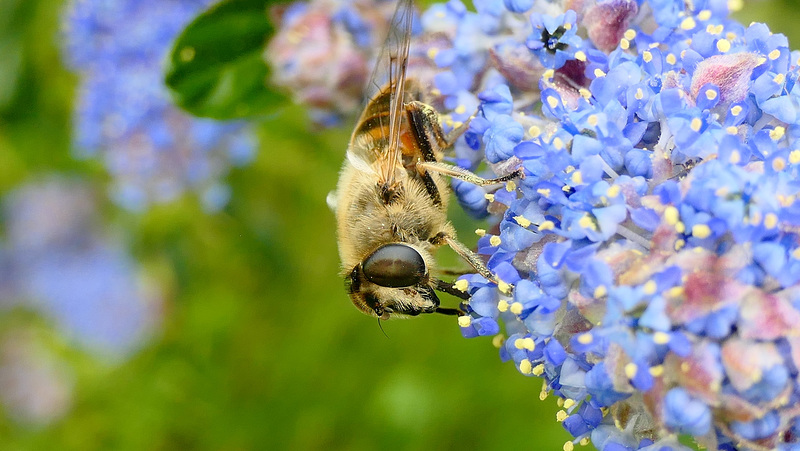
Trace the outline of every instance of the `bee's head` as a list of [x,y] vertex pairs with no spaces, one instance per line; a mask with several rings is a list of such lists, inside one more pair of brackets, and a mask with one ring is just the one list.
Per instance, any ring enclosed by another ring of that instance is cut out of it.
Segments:
[[398,317],[416,316],[422,313],[432,313],[439,307],[439,300],[431,286],[426,260],[418,249],[406,243],[391,243],[380,246],[355,267],[346,277],[345,283],[351,299],[356,306],[365,313],[383,319]]

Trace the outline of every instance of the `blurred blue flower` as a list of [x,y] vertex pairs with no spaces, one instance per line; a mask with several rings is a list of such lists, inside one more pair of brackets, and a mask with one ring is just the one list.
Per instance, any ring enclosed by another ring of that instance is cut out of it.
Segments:
[[664,419],[665,425],[678,432],[698,436],[703,436],[708,432],[711,426],[711,411],[708,405],[699,400],[693,398],[682,388],[674,388],[667,393],[664,398]]
[[7,195],[3,202],[3,230],[5,239],[0,248],[1,259],[12,277],[5,281],[6,286],[0,289],[0,306],[32,309],[51,319],[58,329],[79,345],[103,358],[120,359],[137,350],[155,330],[160,320],[161,297],[156,287],[147,280],[118,237],[102,229],[98,212],[97,199],[87,185],[75,181],[53,178],[40,182],[22,186]]
[[247,164],[253,157],[257,146],[252,132],[241,123],[224,123],[192,117],[173,106],[163,81],[163,65],[173,40],[190,20],[214,1],[210,0],[117,1],[77,0],[69,3],[64,14],[64,57],[81,78],[74,118],[74,146],[77,156],[101,159],[112,176],[111,196],[116,203],[130,210],[143,211],[152,204],[170,201],[188,191],[197,192],[206,211],[217,211],[227,203],[227,196],[218,196],[226,190],[222,180],[232,166]]

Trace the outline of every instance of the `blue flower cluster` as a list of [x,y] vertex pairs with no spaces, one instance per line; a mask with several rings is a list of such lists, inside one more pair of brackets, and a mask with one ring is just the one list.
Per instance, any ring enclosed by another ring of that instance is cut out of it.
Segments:
[[[521,14],[531,8],[505,2],[499,27],[486,28],[469,55],[491,61],[461,88],[480,87],[481,110],[466,139],[500,173],[522,166],[526,177],[490,197],[502,218],[496,230],[480,238],[479,249],[501,281],[500,286],[473,275],[457,283],[472,294],[468,315],[459,320],[465,336],[495,335],[503,324],[507,337],[499,349],[504,359],[513,360],[521,373],[545,378],[543,396],[551,392],[563,399],[559,419],[577,442],[591,440],[598,449],[685,449],[675,438],[685,433],[710,449],[793,449],[800,444],[798,369],[800,365],[800,219],[797,199],[800,188],[797,54],[791,54],[786,38],[757,23],[746,27],[728,19],[727,2],[697,2],[691,10],[682,2],[587,2],[580,11]],[[464,12],[461,27],[470,28],[484,6],[476,14]]]
[[75,116],[74,146],[79,157],[100,157],[113,177],[112,197],[121,206],[136,211],[146,210],[150,204],[171,201],[188,190],[197,192],[205,209],[210,212],[222,208],[229,199],[229,188],[220,180],[232,166],[247,164],[253,158],[256,147],[255,136],[241,123],[225,123],[192,117],[173,106],[163,82],[163,66],[172,41],[189,21],[213,0],[104,1],[98,0],[74,0],[66,8],[64,20],[65,56],[69,64],[81,77]]
[[123,358],[139,348],[155,329],[160,319],[161,297],[155,285],[147,280],[118,237],[110,235],[101,229],[96,198],[88,186],[76,181],[54,178],[17,188],[4,199],[2,234],[5,238],[0,244],[0,273],[9,277],[0,277],[0,306],[4,309],[17,307],[37,311],[51,319],[58,329],[80,346],[102,358],[114,360]]
[[722,0],[616,0],[572,2],[576,10],[559,9],[563,3],[528,0],[474,0],[475,13],[456,0],[432,6],[421,15],[422,32],[412,44],[412,52],[429,60],[409,67],[409,77],[425,79],[448,128],[479,111],[455,149],[457,163],[476,170],[482,161],[498,175],[523,167],[525,176],[491,193],[456,182],[455,193],[470,210],[493,213],[498,223],[491,231],[481,231],[478,250],[499,280],[491,282],[478,275],[463,276],[454,285],[472,295],[459,324],[465,337],[496,336],[502,358],[513,362],[521,374],[545,379],[540,398],[556,394],[562,409],[556,417],[574,437],[563,449],[590,442],[601,450],[684,449],[687,435],[708,449],[800,450],[800,177],[800,53],[790,51],[786,38],[761,24],[744,26],[728,18],[730,2]]

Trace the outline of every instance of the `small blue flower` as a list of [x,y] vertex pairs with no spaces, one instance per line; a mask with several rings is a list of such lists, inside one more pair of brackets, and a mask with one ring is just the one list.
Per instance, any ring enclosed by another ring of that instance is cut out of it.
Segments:
[[666,425],[678,432],[690,434],[696,436],[701,436],[707,433],[711,426],[711,412],[708,406],[703,402],[691,397],[683,388],[673,388],[668,392],[664,398],[664,420]]
[[491,125],[484,134],[485,150],[486,156],[488,161],[494,163],[507,159],[513,155],[515,146],[521,141],[524,135],[523,127],[510,116],[503,114],[497,116],[492,120]]
[[535,13],[531,14],[531,22],[534,31],[527,39],[526,44],[539,58],[542,64],[547,68],[557,69],[563,66],[567,60],[572,59],[583,42],[577,34],[576,13],[572,10],[567,10],[566,12],[556,17]]
[[586,387],[589,393],[592,397],[590,403],[597,408],[611,405],[618,401],[628,398],[632,393],[624,393],[616,391],[610,376],[607,372],[605,362],[600,362],[592,367],[586,374]]
[[779,426],[780,417],[776,412],[770,411],[762,418],[746,422],[742,422],[736,421],[732,422],[731,427],[734,432],[740,436],[753,441],[761,439],[772,435]]
[[534,0],[503,0],[505,7],[510,11],[514,13],[523,13],[531,9],[534,3]]

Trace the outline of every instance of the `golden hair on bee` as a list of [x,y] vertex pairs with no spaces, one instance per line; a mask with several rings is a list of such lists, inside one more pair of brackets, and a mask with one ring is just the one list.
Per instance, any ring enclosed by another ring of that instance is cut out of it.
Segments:
[[485,278],[498,282],[479,257],[457,240],[455,230],[446,215],[449,198],[449,177],[455,177],[474,184],[487,185],[502,183],[522,174],[521,170],[493,179],[484,179],[466,170],[443,162],[445,152],[466,129],[468,122],[446,135],[441,127],[437,110],[416,98],[420,89],[408,89],[415,81],[406,79],[413,13],[413,0],[400,0],[393,17],[389,35],[380,53],[368,89],[366,105],[353,131],[338,183],[335,204],[339,250],[346,287],[352,301],[362,312],[380,319],[416,316],[423,313],[462,314],[459,309],[441,307],[436,291],[446,292],[466,300],[468,295],[433,276],[436,266],[433,252],[442,245],[448,245]]

